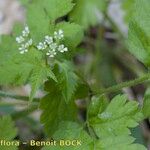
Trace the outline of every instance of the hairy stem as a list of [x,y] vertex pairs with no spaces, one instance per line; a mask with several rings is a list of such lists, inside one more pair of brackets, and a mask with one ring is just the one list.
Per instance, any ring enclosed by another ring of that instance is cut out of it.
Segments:
[[[0,97],[7,97],[18,100],[28,101],[29,99],[29,97],[25,96],[16,95],[4,92],[5,91],[0,91]],[[37,98],[35,98],[32,100],[37,102],[40,100]]]
[[96,92],[96,94],[102,94],[114,92],[121,90],[122,88],[134,86],[142,83],[149,80],[150,78],[150,74],[145,74],[145,75],[134,80],[129,81],[118,84],[108,88],[100,90],[101,91]]
[[[30,104],[28,102],[24,101],[16,101],[18,102],[14,101],[9,102],[1,101],[0,102],[0,107],[5,106],[14,106],[18,105],[23,106],[27,106]],[[31,106],[38,106],[39,103],[37,102],[32,102]]]
[[[99,90],[101,91],[93,92],[95,94],[102,94],[114,92],[126,87],[134,86],[149,80],[150,78],[150,74],[145,74],[145,75],[134,80],[129,81],[121,83],[105,89]],[[16,95],[8,93],[1,91],[0,92],[0,97],[7,97],[18,100],[28,101],[29,99],[29,97],[25,96]],[[33,101],[35,102],[39,102],[39,98],[34,98]]]

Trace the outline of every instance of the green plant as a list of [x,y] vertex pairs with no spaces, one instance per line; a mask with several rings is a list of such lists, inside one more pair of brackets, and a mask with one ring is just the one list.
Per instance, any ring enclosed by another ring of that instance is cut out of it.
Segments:
[[[135,86],[144,82],[149,81],[150,77],[149,71],[145,71],[144,67],[133,70],[136,65],[131,61],[130,64],[124,64],[131,72],[138,75],[144,74],[133,80],[116,84],[116,80],[112,74],[112,68],[111,63],[112,55],[107,53],[109,48],[104,39],[105,28],[103,24],[99,25],[99,20],[96,14],[100,11],[103,16],[103,21],[108,21],[113,31],[118,34],[119,38],[117,40],[120,42],[123,49],[128,49],[139,61],[145,65],[146,69],[149,69],[150,61],[149,57],[150,53],[150,22],[149,18],[150,10],[150,0],[137,0],[132,2],[132,6],[128,8],[127,1],[123,2],[124,7],[127,11],[127,14],[132,11],[133,12],[129,20],[127,15],[126,21],[129,21],[129,34],[127,43],[116,25],[107,13],[110,1],[98,0],[93,1],[87,0],[31,0],[20,0],[26,9],[26,21],[25,25],[20,24],[16,24],[11,35],[3,35],[0,47],[0,84],[2,87],[11,85],[16,86],[31,84],[31,91],[29,96],[23,96],[10,94],[0,91],[0,97],[9,97],[16,100],[11,102],[0,101],[0,106],[14,108],[14,106],[22,105],[27,107],[22,111],[9,113],[9,116],[0,118],[0,139],[11,140],[18,134],[10,118],[11,115],[13,120],[17,120],[23,118],[27,119],[29,114],[39,109],[42,111],[40,123],[44,125],[44,129],[45,133],[44,140],[51,138],[57,140],[64,139],[75,140],[73,139],[81,140],[82,144],[78,146],[62,147],[60,145],[54,146],[44,146],[42,150],[59,149],[68,149],[111,150],[119,149],[124,150],[146,150],[145,146],[136,143],[134,137],[132,137],[130,129],[138,126],[140,122],[149,117],[150,113],[149,91],[149,88],[145,95],[144,101],[141,107],[137,101],[129,101],[125,95],[120,92],[123,88],[128,87]],[[93,59],[88,61],[86,65],[78,67],[74,60],[75,56],[85,53],[84,49],[92,49],[94,46],[95,52],[87,52]],[[91,38],[89,27],[98,25],[98,31],[96,38]],[[36,93],[39,89],[45,93],[42,98],[36,98]],[[86,111],[84,118],[82,112],[78,118],[78,110]],[[17,147],[8,148],[0,146],[0,149],[17,149]],[[79,100],[84,100],[84,106],[80,106]],[[113,56],[120,60],[117,51]],[[110,99],[110,93],[114,93],[112,101]],[[105,51],[100,52],[100,49],[106,49]],[[96,80],[93,85],[92,79]],[[104,60],[106,55],[110,56]]]

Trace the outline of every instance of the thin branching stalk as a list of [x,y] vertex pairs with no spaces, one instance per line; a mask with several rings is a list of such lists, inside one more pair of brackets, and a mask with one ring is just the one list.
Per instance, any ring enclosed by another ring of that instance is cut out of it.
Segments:
[[[0,97],[6,97],[18,100],[29,101],[29,97],[28,96],[24,96],[16,95],[4,92],[5,91],[0,91]],[[34,98],[33,101],[38,102],[39,100],[39,98]]]
[[144,82],[149,81],[150,77],[150,74],[147,74],[143,75],[143,76],[133,80],[124,82],[121,83],[105,89],[99,90],[101,91],[96,92],[96,94],[101,95],[99,94],[103,94],[115,92],[121,90],[123,88],[128,87],[135,86]]

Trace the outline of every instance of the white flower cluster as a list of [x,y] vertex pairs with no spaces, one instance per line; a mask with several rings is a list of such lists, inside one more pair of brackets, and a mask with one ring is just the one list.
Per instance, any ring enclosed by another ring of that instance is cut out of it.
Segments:
[[60,31],[59,29],[57,33],[55,30],[54,35],[53,37],[46,35],[48,36],[45,36],[44,42],[40,42],[37,46],[38,50],[47,50],[47,51],[46,55],[50,57],[54,57],[57,53],[57,52],[61,52],[62,53],[68,51],[68,48],[63,45],[64,44],[59,44],[60,40],[61,40],[65,37],[64,36],[63,30],[60,29]]
[[29,32],[29,27],[27,26],[26,25],[23,31],[22,30],[22,35],[21,35],[17,37],[16,36],[16,41],[19,45],[20,43],[19,51],[20,49],[20,54],[25,54],[23,53],[28,52],[29,47],[33,44],[33,41],[30,37],[29,39],[30,30]]
[[[46,50],[46,55],[50,57],[54,57],[57,53],[58,52],[62,52],[60,53],[67,52],[68,50],[68,48],[64,46],[66,45],[60,44],[60,39],[61,41],[64,37],[64,33],[63,30],[60,29],[60,30],[54,32],[54,36],[53,37],[51,36],[45,36],[44,42],[40,42],[37,46],[37,49],[40,50]],[[20,45],[19,49],[21,54],[25,54],[23,53],[28,52],[29,48],[33,43],[33,41],[30,37],[29,35],[30,33],[29,27],[27,26],[26,25],[23,31],[22,30],[22,35],[21,35],[17,37],[16,38],[16,42]]]

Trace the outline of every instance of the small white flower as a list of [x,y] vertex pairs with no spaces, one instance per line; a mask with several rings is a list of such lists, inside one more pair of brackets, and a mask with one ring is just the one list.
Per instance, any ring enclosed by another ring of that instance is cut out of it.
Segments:
[[23,53],[28,52],[28,49],[27,49],[25,44],[22,44],[20,48],[19,46],[20,54],[25,54]]
[[59,40],[63,39],[64,35],[64,34],[63,30],[60,29],[57,33],[55,30],[54,34],[54,38],[57,40],[58,39]]
[[30,46],[33,44],[33,40],[31,39],[30,40],[29,38],[28,43]]
[[50,44],[49,46],[52,50],[56,50],[57,46],[57,44],[55,43]]
[[25,43],[25,47],[27,48],[30,47],[33,43],[33,41],[34,40],[30,39]]
[[26,49],[27,48],[30,46],[29,43],[25,43],[24,45]]
[[45,54],[48,55],[49,57],[53,57],[57,54],[55,50],[50,50]]
[[26,49],[26,48],[25,44],[21,44],[21,47],[18,49],[22,50]]
[[27,25],[23,31],[22,30],[22,35],[25,37],[27,37],[29,34],[30,33],[29,28]]
[[25,49],[23,47],[19,47],[19,50],[22,51]]
[[24,54],[25,52],[24,51],[20,51],[20,54]]
[[37,47],[39,51],[40,50],[43,50],[47,48],[46,42],[42,43],[43,42],[40,42]]
[[17,37],[16,36],[16,41],[17,43],[21,43],[24,42],[25,39],[21,36]]
[[66,47],[62,44],[63,45],[59,45],[58,50],[58,51],[62,53],[68,51],[68,48]]
[[30,40],[28,36],[30,32],[29,29],[28,25],[27,27],[26,25],[23,31],[22,30],[22,35],[17,37],[16,38],[16,42],[20,44],[20,47],[18,48],[21,54],[25,54],[23,53],[28,52],[29,47],[33,44],[33,40],[31,38]]
[[50,45],[52,42],[53,44],[53,38],[49,36],[45,36],[45,42]]
[[29,27],[27,26],[26,25],[24,30],[29,33]]
[[67,46],[66,48],[65,46],[64,51],[67,52],[68,50]]
[[63,30],[59,29],[58,33],[61,35],[62,33],[63,35]]
[[[40,50],[45,50],[46,48],[46,55],[50,57],[55,57],[53,56],[57,55],[57,52],[62,52],[60,53],[67,52],[68,50],[67,46],[66,48],[65,45],[61,44],[59,46],[60,40],[64,38],[64,34],[63,30],[60,29],[60,30],[54,32],[54,36],[53,37],[48,35],[45,36],[44,42],[40,42],[37,46],[37,49]],[[31,45],[30,44],[32,45],[32,41],[30,42],[28,41],[25,46],[27,47]]]

